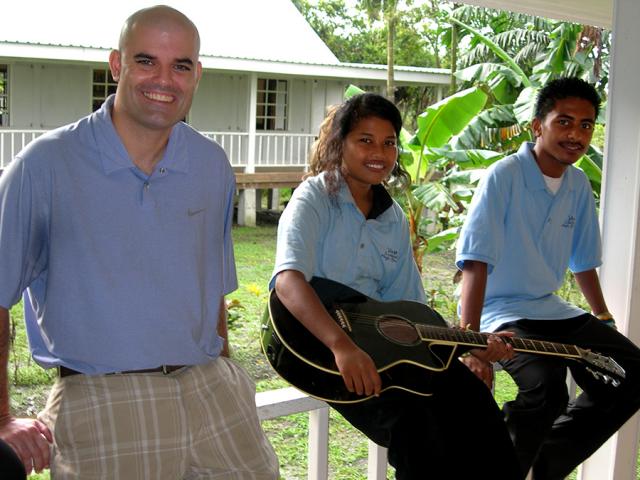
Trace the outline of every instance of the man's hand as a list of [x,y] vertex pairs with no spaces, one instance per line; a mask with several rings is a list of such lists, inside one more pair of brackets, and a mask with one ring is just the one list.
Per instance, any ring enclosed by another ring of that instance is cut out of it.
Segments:
[[494,375],[493,370],[493,365],[489,362],[482,360],[478,358],[473,354],[463,357],[461,360],[476,376],[486,384],[489,389],[492,389]]
[[18,419],[11,417],[0,418],[0,436],[16,453],[24,465],[26,473],[29,474],[33,471],[38,472],[49,467],[50,457],[50,444],[53,440],[52,434],[46,425],[38,420],[32,419]]
[[472,354],[476,357],[486,362],[494,362],[499,360],[512,358],[515,353],[511,344],[503,341],[501,337],[514,337],[514,332],[504,331],[490,335],[487,340],[487,349],[475,349],[471,350]]
[[462,360],[465,365],[480,379],[490,388],[492,388],[493,380],[493,362],[503,359],[513,358],[514,352],[512,345],[503,341],[500,337],[510,337],[515,336],[513,332],[504,331],[489,336],[487,342],[487,349],[473,349],[470,351],[471,355],[465,356]]

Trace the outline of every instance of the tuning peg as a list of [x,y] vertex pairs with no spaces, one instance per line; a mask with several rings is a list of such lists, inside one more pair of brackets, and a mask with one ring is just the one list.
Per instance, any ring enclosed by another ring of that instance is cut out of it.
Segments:
[[598,372],[589,367],[586,367],[586,370],[590,372],[595,379],[599,379],[601,378],[601,374]]

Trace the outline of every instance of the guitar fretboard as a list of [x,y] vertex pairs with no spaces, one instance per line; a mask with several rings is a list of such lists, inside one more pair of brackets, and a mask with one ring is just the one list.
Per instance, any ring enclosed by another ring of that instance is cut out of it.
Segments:
[[[440,341],[477,347],[481,348],[487,346],[487,342],[490,334],[458,329],[431,326],[422,324],[415,324],[423,340]],[[515,351],[523,352],[547,354],[568,357],[580,358],[580,354],[577,347],[574,345],[512,337],[504,337],[500,337],[503,341],[512,345]]]

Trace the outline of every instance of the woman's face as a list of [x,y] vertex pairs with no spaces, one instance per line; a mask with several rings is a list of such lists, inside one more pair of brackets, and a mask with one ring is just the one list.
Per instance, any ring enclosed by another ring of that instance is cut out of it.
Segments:
[[397,139],[393,126],[390,121],[374,116],[362,118],[348,134],[343,142],[342,172],[349,186],[369,187],[373,185],[382,183],[389,175],[394,167],[398,156]]

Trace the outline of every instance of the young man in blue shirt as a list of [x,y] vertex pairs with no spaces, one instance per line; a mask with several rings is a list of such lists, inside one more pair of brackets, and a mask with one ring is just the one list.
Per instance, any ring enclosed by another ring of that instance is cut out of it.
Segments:
[[[563,78],[551,82],[540,91],[532,126],[536,142],[523,144],[519,151],[489,168],[474,197],[458,243],[456,263],[463,273],[461,303],[461,324],[472,329],[493,332],[508,330],[521,337],[573,344],[610,356],[626,370],[626,378],[618,388],[595,379],[582,365],[558,357],[520,353],[500,363],[518,385],[518,397],[504,405],[505,418],[524,473],[532,467],[535,479],[562,479],[606,441],[640,406],[640,350],[616,330],[602,293],[596,269],[601,263],[601,247],[598,220],[590,184],[583,172],[572,166],[588,149],[601,100],[592,86],[577,78]],[[588,313],[553,294],[563,284],[567,267],[572,271],[592,313]],[[568,367],[583,393],[569,403],[565,379]],[[488,370],[490,366],[471,356],[464,361],[475,371]]]
[[[157,6],[138,11],[125,21],[118,48],[110,54],[109,65],[118,90],[92,115],[42,136],[21,152],[0,178],[0,438],[16,452],[28,472],[50,467],[53,479],[132,479],[225,478],[275,480],[278,476],[278,461],[260,426],[255,405],[255,385],[244,371],[228,358],[224,296],[237,288],[231,233],[235,179],[223,149],[183,123],[201,75],[199,31],[187,17],[171,7]],[[36,315],[26,321],[33,358],[42,366],[58,368],[59,374],[39,419],[16,419],[10,414],[7,373],[9,310],[26,288]]]

